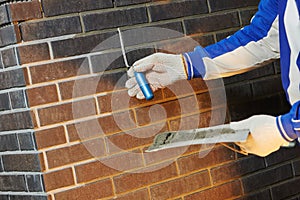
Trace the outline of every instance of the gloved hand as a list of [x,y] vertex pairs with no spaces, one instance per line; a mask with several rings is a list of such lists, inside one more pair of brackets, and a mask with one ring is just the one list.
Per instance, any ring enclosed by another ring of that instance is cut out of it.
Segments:
[[144,73],[149,84],[153,92],[154,92],[160,88],[163,88],[179,80],[187,79],[187,75],[185,71],[184,61],[182,55],[177,55],[162,53],[156,53],[151,55],[137,61],[133,65],[128,71],[129,80],[127,80],[125,85],[128,89],[128,93],[131,97],[135,96],[139,99],[144,99],[145,97],[140,89],[134,76],[134,72],[142,72]]
[[245,120],[237,122],[231,122],[230,127],[234,129],[250,129],[250,134],[248,137],[246,142],[240,143],[236,143],[242,150],[248,153],[257,155],[263,157],[268,155],[278,150],[281,146],[285,145],[289,142],[283,138],[278,129],[276,123],[276,117],[265,115],[255,115]]

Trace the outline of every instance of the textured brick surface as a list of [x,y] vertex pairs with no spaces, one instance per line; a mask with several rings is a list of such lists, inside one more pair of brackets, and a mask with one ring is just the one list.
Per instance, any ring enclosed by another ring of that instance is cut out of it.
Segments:
[[10,20],[8,12],[7,5],[1,5],[0,8],[0,25],[2,25],[10,22]]
[[7,89],[15,87],[24,86],[25,84],[25,82],[22,69],[18,69],[9,71],[1,72],[0,75],[0,81],[1,79],[0,85],[0,89]]
[[219,1],[219,2],[214,0],[210,0],[209,3],[210,3],[211,11],[213,12],[217,11],[230,9],[242,7],[253,6],[257,6],[259,2],[259,0],[248,0],[250,1],[234,0],[229,2],[227,1]]
[[[105,45],[106,43],[101,45],[101,43],[107,40],[112,36],[117,34],[117,32],[106,32],[108,33],[104,33],[93,35],[88,35],[79,37],[75,37],[71,39],[54,41],[51,43],[53,51],[53,54],[55,58],[66,57],[76,55],[85,54],[87,53],[99,51],[111,48],[120,47],[120,46],[119,42],[115,42],[115,40],[113,40],[112,44]],[[112,45],[115,44],[115,46]]]
[[105,152],[103,139],[95,139],[82,144],[74,145],[67,147],[49,151],[47,153],[48,162],[49,168],[52,168],[65,165],[72,163],[89,159],[93,158],[93,156],[88,150],[85,145],[89,145],[89,149],[93,149],[97,148],[97,156],[103,156]]
[[30,114],[28,111],[24,111],[26,112],[20,112],[8,114],[4,114],[0,115],[0,131],[8,131],[13,130],[28,129],[33,128],[33,126]]
[[0,26],[0,47],[6,46],[8,45],[15,44],[17,41],[17,39],[15,31],[15,27],[12,25],[8,25],[10,26],[6,26],[2,28]]
[[68,169],[65,169],[48,173],[44,174],[45,186],[46,191],[50,191],[56,189],[66,187],[74,184],[74,180],[72,170],[71,168],[66,168]]
[[16,49],[12,48],[10,49],[9,49],[2,51],[2,60],[4,67],[11,67],[16,65],[17,63],[15,52],[15,50]]
[[7,93],[2,93],[4,94],[0,94],[0,111],[8,110],[11,109],[9,97],[9,94]]
[[211,16],[194,19],[186,20],[184,22],[186,27],[187,33],[187,34],[200,33],[205,33],[233,27],[239,27],[240,23],[239,25],[238,13],[234,12],[224,14],[220,15],[213,15]]
[[[86,31],[100,30],[102,29],[118,27],[122,26],[146,23],[148,20],[146,9],[147,8],[141,7],[143,8],[134,8],[122,10],[107,12],[99,13],[95,13],[83,15],[83,20],[85,27]],[[113,21],[115,23],[110,23]]]
[[163,199],[161,200],[167,199],[178,196],[184,193],[186,193],[190,191],[198,190],[204,187],[210,186],[210,181],[209,176],[207,171],[203,171],[205,172],[201,172],[194,174],[190,175],[180,179],[167,182],[156,185],[150,188],[151,195],[152,199]]
[[15,91],[9,92],[9,95],[12,109],[25,108],[26,108],[27,104],[26,101],[27,103],[27,96],[24,90],[19,90]]
[[187,0],[189,1],[180,2],[176,2],[167,4],[163,3],[159,5],[150,6],[149,9],[152,21],[158,21],[168,19],[172,19],[180,17],[199,14],[208,13],[208,11],[207,2],[203,0]]
[[211,151],[209,150],[206,152],[201,153],[207,156],[201,158],[198,153],[197,153],[183,157],[178,159],[178,166],[181,174],[189,173],[190,172],[205,168],[209,166],[213,166],[224,162],[233,160],[234,158],[234,153],[231,151],[223,147],[219,147],[214,149]]
[[52,37],[60,36],[69,34],[73,34],[80,33],[81,31],[80,18],[75,16],[76,17],[70,17],[59,19],[46,20],[42,21],[34,22],[26,22],[21,24],[22,38],[26,41],[41,39]]
[[[158,170],[154,170],[153,172],[137,173],[131,173],[123,174],[114,178],[114,183],[116,188],[116,192],[119,193],[132,190],[136,188],[137,188],[151,184],[161,180],[169,178],[174,177],[177,175],[176,168],[175,164],[170,164],[168,166]],[[130,183],[132,184],[127,184]]]
[[20,155],[16,154],[14,155],[4,155],[2,158],[4,163],[4,167],[5,171],[26,171],[39,172],[40,170],[38,154],[21,154]]
[[44,190],[42,179],[42,176],[40,175],[26,175],[26,180],[29,192],[43,192]]
[[[51,81],[64,78],[73,77],[77,75],[86,74],[89,72],[88,65],[87,61],[84,59],[77,59],[75,60],[65,61],[56,63],[46,64],[39,66],[32,67],[30,68],[30,72],[32,77],[32,81],[33,83],[37,83]],[[47,76],[41,76],[41,74],[47,74]]]
[[28,98],[30,107],[54,102],[58,101],[58,95],[57,90],[55,85],[48,85],[48,86],[29,89],[27,91]]
[[25,178],[23,175],[15,175],[11,176],[7,175],[0,175],[0,190],[3,191],[26,191],[26,187]]
[[10,9],[10,13],[11,15],[12,21],[20,21],[33,19],[37,19],[42,17],[42,12],[40,7],[40,3],[38,0],[34,0],[30,2],[20,2],[14,3],[9,5]]
[[113,5],[112,0],[42,0],[43,9],[45,14],[45,16],[53,16],[58,15],[71,13],[75,13],[92,10],[96,10],[100,9],[113,7]]
[[17,136],[16,134],[9,134],[7,135],[1,135],[0,138],[0,150],[1,152],[6,151],[14,151],[19,150],[19,148]]
[[93,115],[97,114],[96,113],[95,103],[93,99],[87,99],[89,100],[85,100],[77,102],[64,104],[56,106],[49,107],[47,108],[41,109],[38,111],[40,119],[41,126],[58,123],[64,121],[68,121],[73,119],[85,117]]
[[242,194],[242,191],[241,186],[239,181],[233,181],[235,182],[230,182],[213,188],[196,193],[190,195],[185,197],[184,199],[186,200],[201,199],[224,199],[233,198],[234,196],[238,196]]
[[50,55],[48,47],[48,44],[44,43],[40,44],[24,46],[20,46],[17,50],[19,55],[20,63],[23,64],[40,61],[50,59]]
[[116,6],[121,6],[130,5],[144,3],[151,2],[151,0],[116,0],[114,1]]
[[54,128],[38,131],[36,131],[35,134],[36,141],[38,145],[38,148],[41,149],[57,145],[62,144],[66,142],[65,132],[63,127],[61,126],[59,127]]
[[111,196],[113,195],[112,181],[109,179],[106,180],[99,181],[92,183],[88,184],[84,186],[58,193],[55,196],[56,199],[82,199],[99,199]]
[[292,177],[292,169],[290,164],[286,165],[280,166],[270,170],[261,172],[248,177],[243,178],[242,182],[243,182],[244,191],[247,193],[251,191],[254,191],[260,188],[288,179]]
[[300,191],[299,189],[300,185],[300,179],[298,178],[295,179],[292,179],[287,182],[281,184],[272,188],[272,192],[273,198],[274,200],[285,199],[286,199],[291,196],[298,194],[299,197]]
[[231,179],[240,177],[252,172],[254,172],[262,169],[265,168],[264,160],[261,158],[254,157],[250,157],[248,158],[242,159],[228,164],[217,167],[211,169],[211,174],[213,182],[214,183],[218,183],[226,181]]

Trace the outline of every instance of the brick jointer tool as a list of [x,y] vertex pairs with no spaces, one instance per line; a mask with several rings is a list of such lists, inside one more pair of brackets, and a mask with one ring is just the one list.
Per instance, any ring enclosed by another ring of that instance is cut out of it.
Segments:
[[213,144],[217,143],[240,142],[245,142],[250,132],[250,129],[243,129],[237,130],[231,129],[229,125],[221,125],[217,126],[205,128],[202,128],[189,130],[175,131],[166,132],[158,134],[154,139],[153,144],[145,152],[152,152],[161,150],[166,149],[179,147],[200,144]]

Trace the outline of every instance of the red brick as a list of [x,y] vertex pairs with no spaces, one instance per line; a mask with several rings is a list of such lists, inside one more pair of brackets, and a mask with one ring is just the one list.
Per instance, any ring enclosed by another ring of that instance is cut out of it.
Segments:
[[97,157],[102,156],[106,153],[103,139],[95,139],[86,142],[58,149],[53,150],[46,152],[49,168],[53,168],[85,160]]
[[39,118],[40,118],[40,122],[42,126],[52,124],[58,123],[75,119],[89,116],[96,115],[96,110],[95,103],[93,99],[86,99],[88,100],[83,100],[81,101],[54,106],[41,109],[38,110]]
[[142,190],[134,191],[130,192],[130,193],[118,196],[116,196],[113,198],[109,200],[135,200],[146,199],[150,199],[149,194],[147,189],[140,189]]
[[32,67],[29,68],[31,73],[32,81],[33,84],[38,83],[51,81],[66,78],[72,77],[80,75],[89,73],[89,69],[88,65],[87,60],[83,59],[78,59],[74,60],[66,61],[54,63],[41,65]]
[[12,21],[25,21],[27,20],[40,18],[42,17],[41,8],[40,2],[38,0],[34,0],[30,2],[15,2],[9,5],[10,7],[10,9]]
[[101,129],[101,128],[97,119],[91,119],[93,120],[84,121],[69,125],[67,127],[69,138],[71,142],[79,140],[85,140],[94,137],[98,137],[104,134]]
[[115,177],[114,176],[114,181],[116,189],[117,194],[132,190],[137,188],[144,187],[150,184],[152,184],[156,182],[177,176],[177,172],[175,164],[173,163],[174,164],[169,164],[168,166],[160,168],[160,165],[149,168],[142,169],[141,171],[136,171],[132,173],[125,173],[119,176]]
[[116,152],[124,150],[126,150],[150,144],[153,142],[154,136],[158,133],[167,131],[167,128],[165,123],[159,123],[161,124],[150,125],[152,126],[147,126],[116,134],[109,136],[106,138],[106,142],[108,150],[109,153]]
[[98,160],[97,161],[81,165],[75,166],[75,168],[77,180],[79,183],[84,182],[86,182],[98,179],[112,175],[114,175],[120,173],[119,171],[108,166]]
[[57,90],[55,85],[50,85],[46,86],[40,87],[35,88],[27,89],[28,100],[31,107],[44,104],[51,103],[59,101],[58,96]]
[[[104,96],[99,96],[97,100],[98,100],[100,109],[100,113],[104,113],[117,111],[123,109],[131,108],[143,105],[144,104],[149,104],[149,101],[145,100],[140,100],[134,97],[130,97],[127,93],[127,90],[123,90],[125,91],[120,91],[111,93]],[[154,93],[154,97],[151,101],[150,103],[153,104],[159,100],[162,100],[162,94],[161,90],[159,90]]]
[[198,152],[194,154],[183,157],[178,159],[178,165],[180,173],[183,174],[209,167],[229,161],[233,160],[235,157],[235,153],[232,151],[226,148],[221,146],[218,146],[210,150],[206,150],[200,153]]
[[30,63],[44,60],[48,60],[50,59],[50,55],[49,51],[48,44],[45,43],[39,44],[23,46],[18,47],[18,50],[20,62],[22,64]]
[[119,73],[103,74],[102,74],[98,76],[88,77],[90,78],[79,79],[75,81],[71,81],[60,83],[59,85],[62,97],[62,99],[69,99],[73,98],[78,97],[105,92],[117,91],[125,88],[125,81],[127,80],[125,72],[117,72]]
[[112,184],[111,180],[107,179],[108,180],[103,180],[89,184],[73,189],[62,192],[55,194],[55,199],[58,200],[65,200],[84,199],[99,199],[111,196],[113,195],[113,191]]
[[46,191],[48,192],[52,190],[58,189],[69,186],[74,185],[74,179],[71,167],[66,169],[47,173],[45,173],[43,177]]
[[198,199],[205,200],[209,200],[213,199],[214,200],[233,199],[233,197],[235,197],[241,195],[242,193],[241,185],[239,181],[232,181],[234,182],[227,183],[213,188],[189,195],[184,198],[186,200],[193,200]]
[[128,111],[126,111],[118,113],[113,113],[113,115],[111,115],[99,118],[99,123],[103,132],[103,133],[108,134],[124,131],[135,128],[136,126],[134,115],[134,113],[130,110]]
[[90,164],[84,165],[80,167],[76,167],[76,173],[78,178],[78,182],[85,182],[90,181],[94,179],[98,179],[107,176],[116,174],[120,172],[131,170],[142,167],[143,165],[143,160],[142,155],[140,151],[134,151],[132,152],[126,152],[114,155],[105,156],[105,157],[98,159],[97,163]]
[[57,145],[66,143],[66,140],[64,128],[61,126],[59,127],[53,128],[35,132],[35,137],[37,144],[39,150],[44,148],[51,147]]
[[178,178],[178,179],[167,182],[162,183],[151,187],[150,189],[151,195],[151,199],[156,200],[161,200],[175,198],[173,197],[179,196],[186,193],[190,193],[196,190],[210,186],[210,180],[208,171],[205,171],[197,173],[184,177]]
[[136,109],[136,113],[138,125],[145,125],[159,121],[166,120],[166,119],[171,117],[178,116],[181,114],[180,106],[178,101],[172,101],[164,103],[163,103]]

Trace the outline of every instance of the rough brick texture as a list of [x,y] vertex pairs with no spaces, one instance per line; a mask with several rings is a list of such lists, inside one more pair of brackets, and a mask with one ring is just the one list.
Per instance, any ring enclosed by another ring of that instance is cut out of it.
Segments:
[[[127,79],[126,68],[121,51],[117,28],[121,26],[129,66],[139,59],[156,52],[179,53],[190,51],[199,43],[204,46],[214,43],[230,35],[248,23],[257,9],[258,0],[243,1],[239,0],[178,0],[174,1],[152,0],[47,0],[17,1],[11,2],[0,0],[0,156],[0,190],[7,193],[0,194],[0,199],[66,200],[71,199],[116,199],[120,200],[135,199],[173,199],[177,200],[208,199],[218,200],[225,199],[285,199],[296,200],[300,196],[299,181],[300,171],[299,148],[283,149],[265,158],[253,156],[242,156],[221,145],[197,145],[149,153],[145,151],[158,133],[216,125],[246,118],[254,114],[265,114],[278,115],[287,111],[290,107],[286,100],[281,86],[279,61],[275,61],[255,70],[229,78],[207,82],[197,79],[190,81],[182,81],[154,93],[154,100],[148,101],[129,97],[124,83]],[[173,30],[176,34],[167,33],[163,30]],[[35,196],[26,195],[35,191]]]

